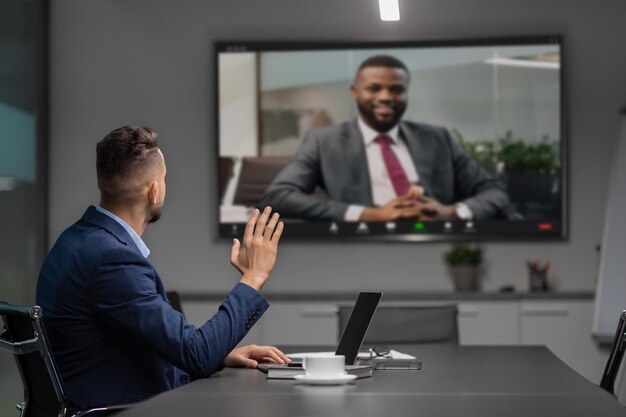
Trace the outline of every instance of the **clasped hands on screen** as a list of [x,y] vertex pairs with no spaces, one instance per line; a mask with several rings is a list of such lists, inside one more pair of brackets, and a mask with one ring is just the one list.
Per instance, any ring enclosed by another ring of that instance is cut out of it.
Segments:
[[364,209],[359,220],[362,221],[394,221],[406,219],[407,220],[411,219],[428,221],[433,220],[453,220],[457,219],[456,211],[454,205],[443,205],[433,198],[425,196],[421,187],[416,186],[412,186],[408,192],[391,200],[386,205],[375,207],[368,207]]

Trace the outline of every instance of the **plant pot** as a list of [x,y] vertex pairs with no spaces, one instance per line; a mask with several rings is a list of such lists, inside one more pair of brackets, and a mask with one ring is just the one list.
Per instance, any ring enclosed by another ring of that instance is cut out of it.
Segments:
[[481,270],[480,266],[457,266],[453,267],[449,267],[449,272],[455,286],[455,290],[461,292],[478,291],[480,287]]

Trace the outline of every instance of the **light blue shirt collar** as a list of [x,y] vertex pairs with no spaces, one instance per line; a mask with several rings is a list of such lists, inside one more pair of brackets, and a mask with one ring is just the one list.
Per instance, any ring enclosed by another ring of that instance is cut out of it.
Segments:
[[107,210],[99,206],[96,206],[96,210],[106,215],[111,218],[117,222],[127,231],[142,254],[146,259],[150,253],[149,249],[138,234],[123,220],[114,214]]

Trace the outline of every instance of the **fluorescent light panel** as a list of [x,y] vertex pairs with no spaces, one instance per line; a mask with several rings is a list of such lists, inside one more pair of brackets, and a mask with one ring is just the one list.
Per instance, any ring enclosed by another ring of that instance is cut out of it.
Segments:
[[485,61],[485,63],[496,65],[519,67],[535,68],[542,69],[560,69],[560,62],[554,62],[536,61],[523,59],[507,58],[493,58]]
[[399,9],[398,0],[379,0],[380,15],[381,21],[400,21],[400,14]]

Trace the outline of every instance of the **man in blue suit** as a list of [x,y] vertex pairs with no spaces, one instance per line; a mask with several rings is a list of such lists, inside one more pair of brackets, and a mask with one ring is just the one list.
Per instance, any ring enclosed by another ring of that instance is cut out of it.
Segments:
[[45,328],[64,384],[71,411],[101,406],[135,402],[187,383],[194,377],[207,377],[225,366],[256,367],[258,361],[289,362],[288,358],[275,347],[256,345],[234,348],[269,306],[260,291],[274,267],[278,244],[283,228],[278,215],[268,207],[261,213],[255,209],[248,221],[242,241],[234,239],[231,252],[231,263],[243,276],[226,298],[215,316],[198,328],[187,323],[183,315],[173,309],[167,300],[164,287],[156,270],[148,260],[149,250],[141,238],[148,225],[158,220],[164,203],[166,167],[163,155],[158,147],[156,132],[149,128],[127,126],[110,132],[97,146],[97,175],[101,198],[99,207],[90,206],[81,219],[61,234],[42,266],[37,287],[37,303],[43,308]]

